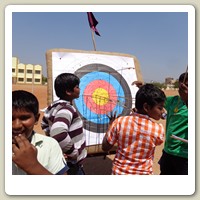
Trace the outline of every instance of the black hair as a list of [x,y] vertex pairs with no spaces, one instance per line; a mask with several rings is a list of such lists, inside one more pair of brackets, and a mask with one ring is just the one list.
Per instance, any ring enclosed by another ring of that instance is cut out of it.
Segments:
[[145,84],[137,91],[136,96],[136,101],[135,106],[137,110],[143,109],[144,102],[145,104],[146,102],[149,106],[153,107],[159,103],[164,102],[166,98],[165,93],[160,89],[152,84]]
[[179,82],[183,82],[184,80],[187,81],[188,81],[188,72],[184,72],[186,73],[182,73],[179,77]]
[[61,73],[63,74],[58,75],[56,79],[55,78],[54,86],[56,94],[59,98],[64,99],[66,95],[66,91],[71,92],[73,92],[75,86],[80,84],[80,80],[76,75],[69,73]]
[[15,109],[23,109],[29,112],[32,112],[34,115],[35,117],[39,112],[39,104],[38,100],[32,93],[22,90],[17,90],[12,92],[12,108]]

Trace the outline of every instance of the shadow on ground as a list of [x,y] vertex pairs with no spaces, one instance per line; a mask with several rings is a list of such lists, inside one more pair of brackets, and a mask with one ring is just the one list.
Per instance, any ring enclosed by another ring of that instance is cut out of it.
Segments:
[[103,157],[105,156],[96,156],[94,157],[90,157],[86,158],[85,162],[84,163],[84,170],[87,176],[88,175],[111,175],[112,167],[112,158],[108,157],[110,156]]

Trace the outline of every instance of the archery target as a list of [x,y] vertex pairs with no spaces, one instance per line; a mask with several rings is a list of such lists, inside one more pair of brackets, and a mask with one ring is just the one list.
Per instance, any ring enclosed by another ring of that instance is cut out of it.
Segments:
[[58,99],[53,88],[54,81],[59,74],[64,73],[75,73],[80,79],[80,94],[79,98],[74,100],[74,106],[79,113],[83,121],[84,127],[84,131],[86,135],[86,146],[101,144],[105,133],[108,127],[109,120],[107,116],[111,112],[117,112],[117,114],[128,115],[135,104],[135,95],[138,89],[136,86],[132,86],[132,81],[138,80],[136,72],[137,60],[134,56],[124,54],[122,55],[116,53],[72,50],[58,49],[47,51],[48,79],[48,92],[49,104]]
[[125,79],[115,70],[108,66],[100,64],[91,64],[82,67],[74,72],[80,79],[80,90],[81,90],[79,99],[75,99],[75,105],[80,114],[84,120],[85,128],[90,131],[99,133],[103,133],[106,131],[109,121],[108,115],[112,112],[116,112],[116,113],[121,115],[125,115],[129,113],[132,106],[132,97],[131,92],[127,83]]

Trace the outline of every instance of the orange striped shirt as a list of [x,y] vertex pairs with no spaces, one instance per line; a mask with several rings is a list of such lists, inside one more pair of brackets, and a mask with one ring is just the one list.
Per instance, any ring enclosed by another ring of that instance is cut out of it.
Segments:
[[162,125],[155,122],[150,119],[147,115],[143,115],[136,113],[132,114],[134,115],[120,117],[115,120],[107,132],[107,140],[109,144],[114,145],[116,142],[118,147],[116,153],[113,163],[112,174],[116,175],[129,174],[138,174],[149,175],[153,174],[153,168],[152,170],[155,147],[163,143],[164,139],[164,129]]

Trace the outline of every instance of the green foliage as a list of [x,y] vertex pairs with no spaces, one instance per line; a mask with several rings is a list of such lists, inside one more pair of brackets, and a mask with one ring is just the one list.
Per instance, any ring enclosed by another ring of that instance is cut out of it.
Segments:
[[176,80],[176,82],[174,84],[174,88],[178,88],[178,80]]
[[167,87],[165,83],[156,82],[152,82],[150,83],[156,86],[161,89],[166,89],[166,87]]
[[42,83],[43,85],[47,84],[47,77],[44,77],[42,74]]

